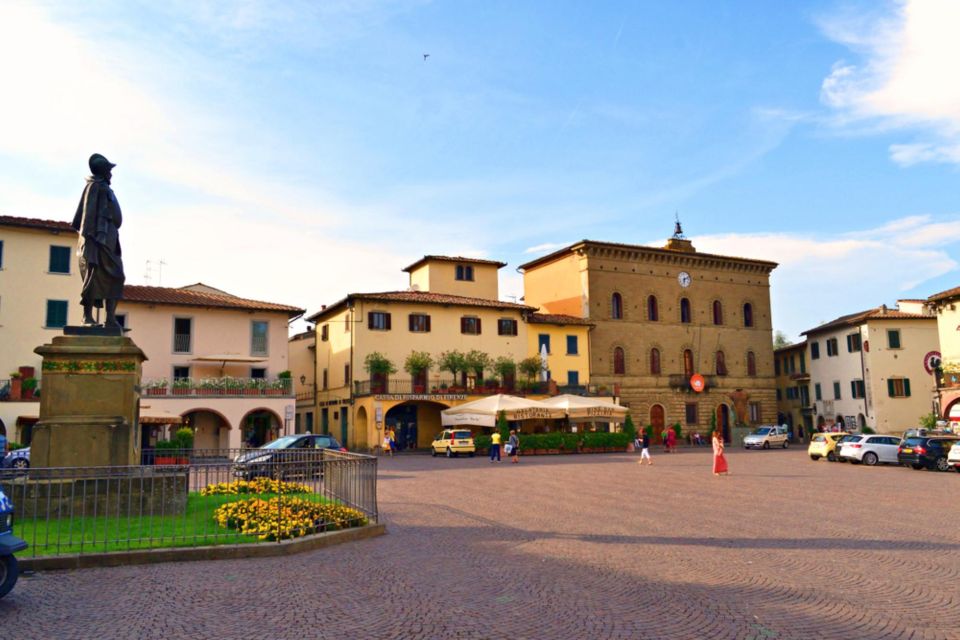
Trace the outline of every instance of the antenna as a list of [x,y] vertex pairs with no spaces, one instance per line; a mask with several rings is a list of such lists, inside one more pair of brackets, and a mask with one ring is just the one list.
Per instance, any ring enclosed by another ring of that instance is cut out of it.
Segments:
[[150,260],[148,259],[145,264],[145,268],[144,279],[145,283],[147,286],[151,285],[152,277],[152,265]]
[[158,279],[158,286],[162,286],[162,273],[163,267],[167,265],[162,258],[159,260]]

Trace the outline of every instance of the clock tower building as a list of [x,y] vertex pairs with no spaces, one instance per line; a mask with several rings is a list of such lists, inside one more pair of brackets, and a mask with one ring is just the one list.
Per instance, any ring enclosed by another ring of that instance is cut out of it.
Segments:
[[662,248],[584,240],[522,265],[526,303],[548,313],[572,315],[588,319],[596,326],[590,334],[591,383],[613,390],[630,409],[637,425],[653,425],[657,442],[664,427],[680,424],[683,437],[696,431],[705,436],[712,427],[720,430],[728,442],[738,441],[741,432],[758,424],[775,422],[777,417],[769,281],[775,262],[702,253],[684,236],[678,220],[673,235]]

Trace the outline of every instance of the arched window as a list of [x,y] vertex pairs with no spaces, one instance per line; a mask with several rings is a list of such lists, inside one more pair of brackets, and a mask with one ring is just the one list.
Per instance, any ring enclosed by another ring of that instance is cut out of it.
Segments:
[[686,298],[682,298],[680,302],[680,319],[682,323],[691,323],[691,312],[690,301]]
[[725,362],[725,357],[723,351],[716,351],[716,375],[721,376],[727,375],[727,370]]
[[743,321],[745,327],[754,327],[753,311],[751,303],[745,303],[743,307]]
[[611,306],[611,319],[623,319],[623,304],[622,297],[620,293],[615,293],[612,295]]
[[747,376],[757,376],[756,367],[756,361],[755,354],[750,350],[747,354]]
[[718,300],[713,301],[713,323],[716,325],[723,325],[723,320],[722,303]]
[[658,304],[656,296],[650,295],[647,302],[648,306],[648,319],[651,321],[658,321]]
[[684,372],[686,377],[688,378],[694,374],[694,361],[692,351],[689,349],[683,351],[683,356]]
[[625,356],[623,348],[619,347],[614,348],[613,363],[613,373],[617,375],[625,375]]
[[650,352],[650,373],[653,375],[661,375],[661,368],[660,353],[657,348],[653,348]]

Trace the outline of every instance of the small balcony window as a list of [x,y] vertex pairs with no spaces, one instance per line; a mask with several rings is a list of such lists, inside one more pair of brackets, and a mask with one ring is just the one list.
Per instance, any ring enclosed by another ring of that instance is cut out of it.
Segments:
[[268,351],[268,323],[265,321],[252,321],[251,355],[267,355]]

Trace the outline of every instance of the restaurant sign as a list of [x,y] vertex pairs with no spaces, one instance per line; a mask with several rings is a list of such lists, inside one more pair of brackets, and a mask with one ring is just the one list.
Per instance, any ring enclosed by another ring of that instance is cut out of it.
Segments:
[[514,420],[539,419],[550,419],[554,417],[554,411],[548,408],[531,407],[517,409],[512,412]]
[[589,417],[613,417],[615,413],[613,406],[607,407],[601,407],[588,407],[586,410],[586,415]]
[[428,401],[445,402],[466,400],[467,394],[379,394],[374,396],[374,399],[378,401]]

